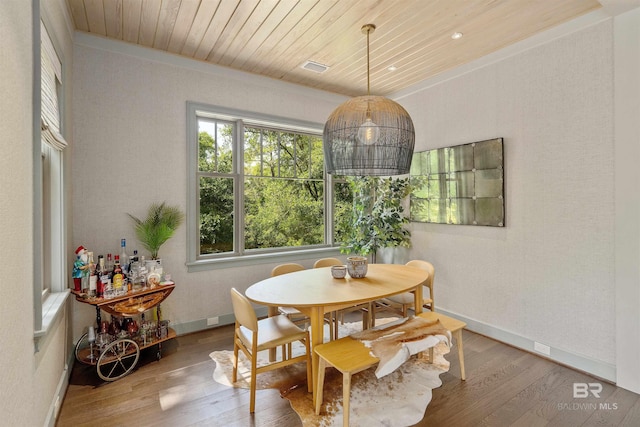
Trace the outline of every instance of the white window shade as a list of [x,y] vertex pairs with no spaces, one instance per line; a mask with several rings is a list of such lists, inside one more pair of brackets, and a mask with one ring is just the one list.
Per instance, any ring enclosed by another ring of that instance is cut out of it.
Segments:
[[62,151],[68,145],[60,131],[60,114],[58,90],[60,86],[62,69],[61,64],[45,27],[41,21],[41,28],[42,34],[47,36],[42,37],[41,56],[41,120],[42,140],[56,150]]

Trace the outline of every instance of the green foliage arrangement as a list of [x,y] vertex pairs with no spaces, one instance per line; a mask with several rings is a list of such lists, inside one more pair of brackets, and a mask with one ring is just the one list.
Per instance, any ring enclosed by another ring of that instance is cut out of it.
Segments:
[[136,236],[144,248],[148,250],[151,254],[152,259],[157,259],[159,249],[168,239],[172,237],[175,231],[182,223],[184,219],[184,214],[178,207],[172,206],[167,206],[165,202],[153,204],[149,207],[146,218],[142,220],[130,214],[127,215],[134,221],[134,225]]
[[364,256],[371,254],[374,263],[378,249],[387,247],[410,246],[410,232],[404,227],[410,220],[403,214],[404,208],[401,203],[410,193],[409,178],[382,178],[374,176],[366,177],[351,177],[347,179],[353,195],[353,201],[351,215],[342,215],[340,226],[342,233],[341,238],[342,244],[340,249],[342,253],[354,253]]

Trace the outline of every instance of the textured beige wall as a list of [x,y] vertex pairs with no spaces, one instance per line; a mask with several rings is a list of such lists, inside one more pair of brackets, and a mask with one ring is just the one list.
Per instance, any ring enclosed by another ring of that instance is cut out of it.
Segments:
[[506,228],[498,228],[413,223],[413,257],[428,259],[437,266],[436,293],[439,307],[520,336],[610,365],[615,364],[614,305],[614,286],[613,55],[612,23],[610,19],[455,77],[400,99],[416,123],[417,151],[499,137],[504,137],[505,162]]
[[638,164],[640,157],[640,8],[617,16],[614,20],[615,60],[615,109],[618,113],[615,120],[616,212],[616,323],[616,366],[617,381],[619,385],[640,394],[640,370],[638,366],[640,359],[640,270],[640,187],[640,171]]
[[0,1],[0,39],[2,43],[0,66],[0,144],[3,154],[0,158],[0,242],[0,258],[4,260],[0,275],[0,340],[2,347],[0,354],[0,365],[2,369],[2,385],[0,389],[0,412],[3,416],[1,423],[7,425],[37,425],[38,421],[42,422],[33,406],[32,400],[36,378],[34,374],[32,295],[32,275],[33,267],[32,244],[32,76],[32,57],[31,2]]

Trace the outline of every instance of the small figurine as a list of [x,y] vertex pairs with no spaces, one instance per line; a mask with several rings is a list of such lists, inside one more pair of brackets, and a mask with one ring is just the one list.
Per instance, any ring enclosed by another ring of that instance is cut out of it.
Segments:
[[72,276],[74,283],[74,290],[78,292],[82,291],[82,278],[88,275],[89,271],[88,258],[87,250],[81,245],[75,251],[76,255],[76,259],[74,263],[72,272]]

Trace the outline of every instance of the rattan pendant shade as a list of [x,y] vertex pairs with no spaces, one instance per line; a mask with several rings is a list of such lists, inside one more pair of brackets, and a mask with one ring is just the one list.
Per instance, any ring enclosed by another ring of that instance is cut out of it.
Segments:
[[[368,95],[353,98],[343,103],[332,112],[324,126],[323,141],[325,164],[328,173],[337,175],[354,176],[374,175],[381,176],[409,174],[415,139],[413,123],[407,111],[397,103],[385,97]],[[376,27],[370,24],[361,28],[367,35],[367,79],[369,88],[369,34]]]

